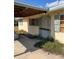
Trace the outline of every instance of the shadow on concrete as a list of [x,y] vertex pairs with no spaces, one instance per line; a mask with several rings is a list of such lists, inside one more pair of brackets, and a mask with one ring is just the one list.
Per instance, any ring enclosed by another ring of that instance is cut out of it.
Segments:
[[17,40],[27,49],[25,51],[19,54],[15,55],[14,56],[14,57],[24,54],[28,52],[32,52],[40,48],[33,47],[35,46],[34,45],[41,40],[27,38],[26,36],[20,36],[19,40],[18,38]]

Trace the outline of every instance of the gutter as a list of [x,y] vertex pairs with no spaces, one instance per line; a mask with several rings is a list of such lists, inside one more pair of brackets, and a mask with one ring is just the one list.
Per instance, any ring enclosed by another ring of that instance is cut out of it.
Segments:
[[61,9],[64,9],[64,4],[58,4],[58,5],[50,7],[49,10],[49,12]]
[[15,2],[14,1],[14,5],[20,6],[28,8],[30,8],[43,11],[48,11],[48,8],[39,8],[39,7],[28,4],[25,3]]

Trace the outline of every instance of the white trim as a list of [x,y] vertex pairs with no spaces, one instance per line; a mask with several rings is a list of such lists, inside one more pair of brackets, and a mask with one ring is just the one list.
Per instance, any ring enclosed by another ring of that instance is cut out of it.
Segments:
[[14,5],[23,6],[21,7],[31,8],[44,11],[48,11],[48,8],[39,8],[39,7],[28,4],[18,2],[14,2]]
[[49,12],[54,11],[60,9],[64,9],[64,4],[59,4],[61,5],[58,5],[54,7],[49,8]]

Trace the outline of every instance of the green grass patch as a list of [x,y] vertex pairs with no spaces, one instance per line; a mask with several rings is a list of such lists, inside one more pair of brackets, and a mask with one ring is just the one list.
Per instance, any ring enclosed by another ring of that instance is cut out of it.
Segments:
[[57,41],[51,42],[53,41],[43,41],[45,40],[41,41],[35,44],[36,47],[42,48],[42,49],[51,53],[62,55],[64,55],[64,44],[62,44]]
[[42,44],[43,49],[52,53],[64,55],[64,45],[56,41],[54,42],[48,42],[43,45]]

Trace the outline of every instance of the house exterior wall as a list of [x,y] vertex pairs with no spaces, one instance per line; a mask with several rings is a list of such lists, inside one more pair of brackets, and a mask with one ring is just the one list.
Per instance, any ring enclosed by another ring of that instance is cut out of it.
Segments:
[[17,32],[18,32],[18,26],[14,26],[14,31]]
[[30,18],[24,17],[23,21],[23,25],[21,27],[19,24],[19,30],[23,30],[29,33],[29,34],[36,35],[40,35],[40,36],[45,38],[50,37],[54,38],[59,41],[59,42],[64,43],[64,33],[62,32],[55,32],[55,28],[54,21],[55,21],[54,16],[60,14],[64,14],[64,9],[60,9],[60,10],[53,11],[48,14],[43,16],[39,18],[39,24],[40,22],[39,26],[30,26],[29,23],[30,20],[28,19]]
[[40,31],[39,35],[44,38],[46,38],[50,37],[50,27],[51,23],[50,25],[51,20],[50,22],[50,16],[46,15],[44,17],[43,15],[41,19],[39,19],[40,21],[40,28],[39,33]]
[[[27,32],[28,32],[29,20],[27,17],[24,17],[22,22],[18,22],[18,26],[19,30],[23,30]],[[21,23],[22,23],[22,24],[21,25]]]
[[[39,26],[29,26],[28,31],[28,33],[34,35],[38,36],[39,34]],[[29,19],[29,21],[30,21],[30,20]]]
[[[41,21],[40,28],[50,29],[50,16],[46,15],[44,16],[42,16],[41,20],[40,23]],[[39,18],[39,20],[40,20],[40,19]]]
[[55,32],[54,21],[54,14],[50,15],[51,17],[51,37],[54,38],[55,38]]
[[[37,26],[31,26],[29,25],[29,21],[30,21],[28,17],[23,17],[23,21],[21,22],[18,22],[18,26],[19,32],[21,30],[25,31],[30,34],[35,35],[39,35],[39,27]],[[22,23],[22,26],[21,24]]]
[[64,43],[64,33],[62,32],[55,32],[55,28],[54,21],[55,21],[54,16],[60,14],[64,14],[64,9],[60,9],[60,10],[53,11],[48,14],[51,16],[51,36],[57,40],[61,43]]
[[55,32],[55,39],[62,43],[64,43],[64,33],[60,32]]

